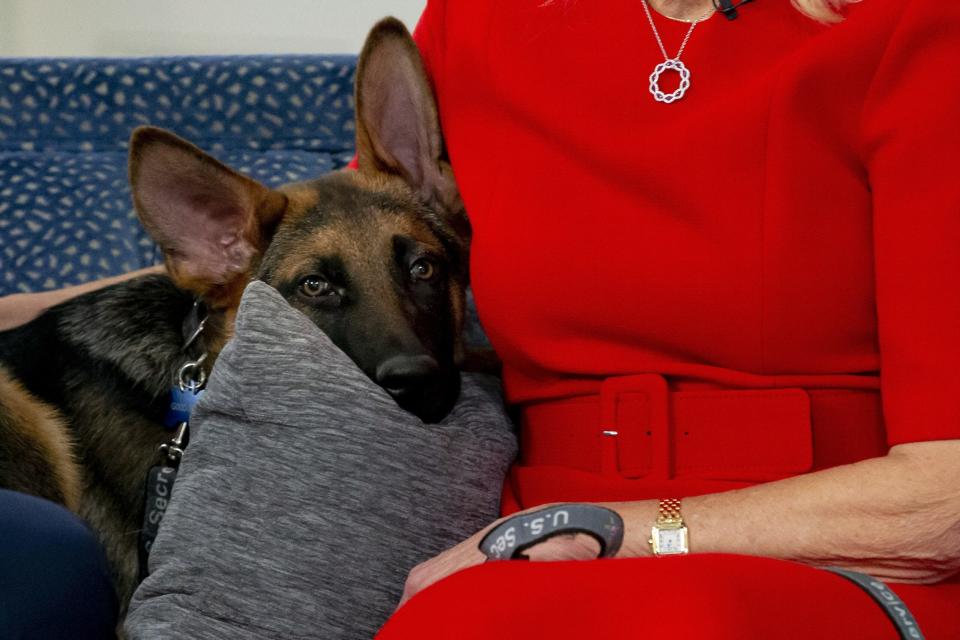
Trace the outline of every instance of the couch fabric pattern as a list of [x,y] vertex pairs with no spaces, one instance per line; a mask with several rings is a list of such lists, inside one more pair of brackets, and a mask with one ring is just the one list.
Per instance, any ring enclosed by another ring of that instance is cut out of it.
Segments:
[[355,56],[303,56],[184,57],[113,59],[0,59],[0,295],[60,288],[156,264],[161,256],[133,213],[127,181],[127,142],[135,126],[150,124],[171,129],[235,168],[271,186],[310,178],[343,165],[354,155],[353,88]]

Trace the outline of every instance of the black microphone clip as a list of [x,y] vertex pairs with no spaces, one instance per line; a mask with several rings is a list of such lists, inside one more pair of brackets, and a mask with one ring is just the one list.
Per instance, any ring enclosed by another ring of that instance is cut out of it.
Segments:
[[734,20],[739,16],[737,8],[752,1],[753,0],[740,0],[736,2],[733,0],[712,0],[716,10],[724,15],[729,20]]

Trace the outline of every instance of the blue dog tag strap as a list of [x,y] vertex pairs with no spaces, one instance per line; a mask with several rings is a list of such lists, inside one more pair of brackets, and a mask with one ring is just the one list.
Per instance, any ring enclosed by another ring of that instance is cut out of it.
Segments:
[[856,584],[874,599],[884,610],[895,626],[901,638],[915,640],[923,640],[924,637],[915,618],[906,605],[886,584],[877,579],[865,574],[835,567],[826,567],[827,570],[845,578]]
[[188,389],[182,389],[179,385],[175,385],[171,388],[169,406],[163,424],[166,429],[175,429],[180,423],[189,422],[192,411],[197,402],[203,393],[203,389],[199,389],[195,391]]
[[491,560],[515,559],[522,557],[524,551],[554,536],[566,534],[584,533],[596,539],[600,546],[599,558],[612,557],[619,551],[623,539],[624,525],[621,517],[614,510],[590,504],[573,503],[553,506],[527,513],[519,514],[509,518],[486,534],[479,544],[479,549]]

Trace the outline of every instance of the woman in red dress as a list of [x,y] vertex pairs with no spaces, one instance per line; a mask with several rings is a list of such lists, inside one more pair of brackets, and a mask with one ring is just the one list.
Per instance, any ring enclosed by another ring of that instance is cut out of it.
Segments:
[[[618,511],[625,523],[623,548],[614,560],[583,561],[596,553],[579,538],[555,538],[530,551],[534,559],[576,562],[484,562],[477,535],[412,571],[401,607],[380,633],[383,638],[623,637],[895,638],[899,606],[882,607],[852,581],[816,567],[834,566],[862,572],[888,582],[929,638],[960,638],[960,305],[960,181],[954,175],[960,150],[960,3],[929,0],[868,0],[846,8],[842,22],[830,9],[841,0],[765,0],[742,5],[736,20],[726,20],[705,0],[520,0],[477,2],[430,0],[416,35],[436,92],[448,151],[473,225],[472,279],[480,316],[504,364],[505,391],[521,415],[522,457],[507,480],[504,513],[555,502],[599,502]],[[689,555],[653,558],[649,540],[660,509],[683,518]]]
[[[855,583],[816,567],[833,566],[864,572],[889,583],[930,638],[960,637],[960,343],[960,181],[955,176],[960,148],[960,4],[930,0],[868,0],[846,8],[843,20],[815,2],[761,0],[739,7],[739,18],[728,21],[706,0],[511,0],[507,2],[430,1],[415,35],[436,92],[449,155],[473,226],[472,280],[480,317],[503,363],[506,395],[520,409],[522,457],[508,480],[505,512],[559,501],[603,502],[624,517],[625,539],[617,560],[482,564],[478,535],[412,571],[403,604],[381,633],[381,637],[680,637],[721,638],[898,637],[883,608]],[[679,499],[691,556],[651,558],[650,535],[663,499]],[[535,550],[535,560],[576,560],[594,555],[579,539],[558,538]]]

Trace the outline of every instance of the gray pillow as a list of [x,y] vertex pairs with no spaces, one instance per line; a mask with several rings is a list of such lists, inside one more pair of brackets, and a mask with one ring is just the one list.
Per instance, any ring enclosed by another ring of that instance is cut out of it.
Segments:
[[393,610],[410,567],[463,539],[497,518],[502,479],[516,452],[516,440],[495,378],[464,374],[460,400],[445,421],[429,426],[402,410],[315,326],[267,285],[256,281],[247,287],[237,318],[236,335],[220,355],[191,426],[191,442],[184,457],[171,503],[150,557],[151,573],[135,593],[125,627],[130,638],[370,638]]

